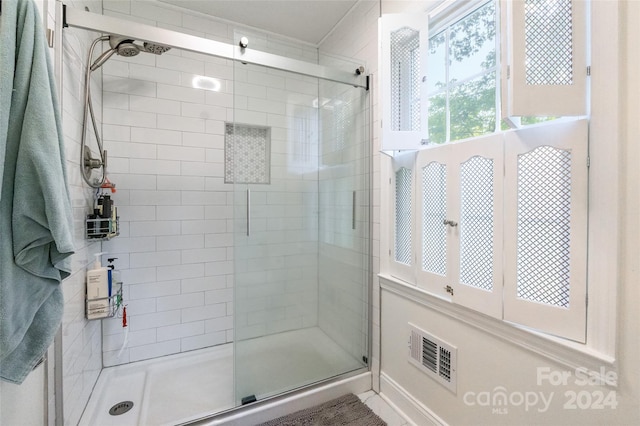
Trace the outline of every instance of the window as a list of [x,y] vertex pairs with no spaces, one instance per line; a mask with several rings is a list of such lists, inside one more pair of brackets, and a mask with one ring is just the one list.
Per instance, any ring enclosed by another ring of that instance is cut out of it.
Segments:
[[[584,17],[572,0],[551,0],[562,12],[539,9],[537,0],[523,0],[515,7],[502,7],[503,27],[498,32],[496,2],[453,3],[455,10],[435,23],[428,39],[427,77],[423,79],[428,99],[427,117],[430,145],[416,152],[414,164],[393,157],[395,202],[391,208],[395,223],[391,233],[396,255],[391,260],[390,273],[439,297],[494,317],[580,342],[586,340],[586,268],[587,156],[588,136],[586,120],[559,120],[552,123],[539,123],[558,113],[543,104],[554,104],[568,86],[574,92],[586,92],[586,84],[578,83],[575,71],[567,81],[567,62],[576,71],[582,60],[580,54],[566,60],[567,42],[563,39],[556,48],[564,53],[555,60],[534,61],[531,36],[518,38],[513,34],[530,31],[543,22],[568,27],[572,49],[579,53],[586,38],[571,32],[583,24],[572,22]],[[529,109],[527,117],[518,117],[513,121],[539,125],[503,132],[500,128],[501,92],[507,92],[508,111],[514,111],[514,99],[537,88],[555,96],[539,97],[541,109]],[[528,92],[522,92],[512,80],[509,67],[499,66],[498,33],[507,33],[512,37],[500,42],[510,54],[521,40],[529,66]],[[531,80],[534,64],[540,74],[554,80]],[[514,23],[520,15],[527,18],[526,24],[518,28]],[[552,72],[557,66],[561,75]]]
[[462,0],[441,2],[447,8],[427,15],[383,15],[380,20],[381,50],[379,69],[381,82],[382,130],[381,151],[391,155],[395,152],[470,138],[566,116],[583,116],[587,114],[587,43],[586,32],[587,2],[576,0],[531,0],[503,1]]
[[448,26],[429,38],[427,83],[428,105],[429,140],[431,144],[437,144],[484,135],[495,132],[498,120],[497,61],[496,15],[495,2],[490,1],[456,22]]

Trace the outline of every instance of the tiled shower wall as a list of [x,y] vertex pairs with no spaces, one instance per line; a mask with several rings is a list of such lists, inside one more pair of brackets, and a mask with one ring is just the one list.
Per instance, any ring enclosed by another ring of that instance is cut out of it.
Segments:
[[[93,191],[88,188],[82,179],[79,168],[80,145],[82,129],[84,94],[84,74],[86,66],[86,57],[91,41],[99,34],[68,28],[63,31],[62,62],[63,83],[61,90],[62,116],[68,179],[74,219],[74,239],[75,253],[72,257],[72,274],[62,283],[65,305],[57,356],[61,353],[61,359],[56,359],[56,364],[62,364],[62,413],[56,412],[56,416],[63,419],[63,424],[77,424],[102,367],[100,322],[85,320],[85,273],[87,265],[94,259],[93,254],[100,251],[100,243],[88,242],[84,236],[84,219],[89,207],[93,204]],[[100,72],[92,75],[92,89],[94,104],[99,106],[102,101]],[[65,3],[70,7],[83,9],[87,7],[93,12],[100,13],[101,6],[99,1],[73,1]],[[96,109],[98,124],[102,121],[99,107]],[[54,2],[49,2],[49,9],[51,13],[55,8]],[[50,421],[56,420],[50,408]],[[95,147],[94,139],[89,139],[90,146]]]
[[[142,54],[131,58],[112,57],[104,66],[103,94],[104,138],[109,155],[109,177],[118,187],[113,197],[119,213],[121,235],[103,244],[103,251],[114,257],[123,274],[124,294],[129,320],[128,345],[120,352],[125,338],[119,318],[103,321],[103,360],[105,367],[233,341],[233,232],[234,186],[224,183],[224,130],[226,121],[272,127],[272,183],[254,195],[257,216],[254,220],[254,232],[267,231],[284,235],[283,224],[294,221],[300,225],[286,233],[287,237],[309,247],[305,220],[286,217],[285,212],[297,212],[294,204],[306,199],[305,174],[291,168],[285,149],[294,136],[291,127],[298,109],[287,105],[288,99],[303,99],[309,106],[317,95],[317,85],[307,78],[250,66],[235,70],[232,62],[173,49],[163,55]],[[260,262],[270,262],[266,276],[254,277],[262,285],[250,293],[246,312],[237,313],[239,325],[247,325],[245,337],[311,324],[316,316],[294,319],[297,299],[286,299],[284,295],[296,273],[286,271],[287,265],[300,265],[300,249],[288,254],[282,240],[271,245],[256,247],[246,252],[250,257],[262,249],[274,255],[269,259],[259,256],[247,261],[249,268],[261,268]],[[234,36],[234,26],[158,3],[141,4],[125,1],[104,1],[105,14],[231,43]],[[316,60],[316,49],[249,33],[251,46],[280,54],[296,55],[298,59]],[[221,84],[220,92],[192,88],[195,75],[217,78]],[[308,299],[318,292],[314,287],[304,297],[309,306],[318,304]],[[317,255],[304,251],[305,259]]]
[[[75,253],[71,258],[71,275],[62,282],[65,307],[60,330],[54,345],[48,351],[46,365],[47,376],[42,377],[44,366],[37,367],[21,386],[5,382],[0,385],[3,407],[0,424],[43,424],[54,425],[58,419],[64,424],[77,424],[81,414],[101,369],[100,324],[96,322],[89,322],[84,319],[84,286],[85,268],[93,252],[99,251],[100,244],[88,244],[83,235],[86,208],[93,195],[83,185],[78,168],[79,146],[82,116],[82,93],[80,89],[83,79],[83,60],[91,35],[68,29],[64,31],[63,46],[48,50],[52,63],[59,64],[57,57],[62,57],[64,81],[58,89],[64,137],[68,188],[72,204],[74,223],[74,243]],[[36,0],[36,4],[43,19],[45,29],[55,29],[56,2],[52,0]],[[99,12],[101,2],[72,0],[65,2],[71,7],[88,8]],[[62,375],[61,392],[57,394],[58,388],[54,378],[58,374]],[[94,86],[100,102],[100,80],[94,80]],[[56,407],[56,398],[64,402],[63,406]]]

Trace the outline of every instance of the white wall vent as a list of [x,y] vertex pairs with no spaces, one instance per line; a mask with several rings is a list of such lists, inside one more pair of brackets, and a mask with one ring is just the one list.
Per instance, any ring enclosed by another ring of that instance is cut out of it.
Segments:
[[456,368],[457,348],[426,332],[409,323],[410,333],[409,349],[410,347],[409,362],[423,371],[432,378],[443,385],[455,394],[457,390],[456,383]]

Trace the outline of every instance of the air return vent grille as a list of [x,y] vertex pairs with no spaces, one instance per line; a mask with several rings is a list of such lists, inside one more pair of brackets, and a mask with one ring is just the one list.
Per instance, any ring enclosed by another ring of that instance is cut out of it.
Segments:
[[410,351],[409,362],[416,366],[432,378],[446,387],[456,394],[456,357],[457,349],[449,344],[410,324],[409,324],[411,332],[410,337]]

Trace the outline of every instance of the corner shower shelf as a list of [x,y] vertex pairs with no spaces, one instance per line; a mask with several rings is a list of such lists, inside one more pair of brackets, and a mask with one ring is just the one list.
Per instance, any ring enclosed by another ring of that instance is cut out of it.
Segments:
[[85,234],[87,239],[96,240],[108,240],[119,235],[119,217],[114,220],[107,218],[100,218],[94,219],[87,216],[85,224]]
[[88,320],[95,320],[115,317],[119,309],[123,305],[122,290],[122,282],[113,283],[117,289],[114,295],[108,297],[92,299],[85,299],[85,315]]

